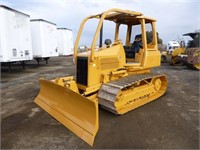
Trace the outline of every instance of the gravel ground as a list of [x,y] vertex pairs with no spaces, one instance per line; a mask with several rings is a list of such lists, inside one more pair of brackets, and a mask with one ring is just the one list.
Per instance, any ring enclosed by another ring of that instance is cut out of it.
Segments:
[[164,72],[168,78],[168,88],[166,94],[157,100],[150,103],[121,116],[116,116],[100,108],[99,111],[99,115],[100,127],[93,146],[91,147],[36,105],[33,101],[39,91],[38,78],[43,77],[47,79],[64,76],[75,75],[75,67],[73,64],[71,56],[67,57],[58,57],[49,59],[49,64],[42,63],[38,67],[35,61],[31,61],[26,64],[26,70],[22,70],[21,65],[13,65],[11,72],[8,72],[8,68],[3,66],[1,68],[1,149],[56,149],[79,148],[114,148],[149,149],[199,149],[199,72],[194,70],[189,69],[184,66],[171,66],[167,64],[162,64],[162,66],[153,70]]

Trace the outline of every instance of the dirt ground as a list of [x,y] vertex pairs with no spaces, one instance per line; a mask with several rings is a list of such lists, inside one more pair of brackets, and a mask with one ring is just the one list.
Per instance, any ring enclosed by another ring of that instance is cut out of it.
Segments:
[[75,73],[75,68],[72,61],[72,57],[63,57],[51,58],[48,65],[42,62],[40,66],[37,66],[36,62],[32,61],[26,64],[26,70],[22,70],[21,66],[17,65],[13,66],[11,72],[4,66],[1,67],[1,149],[48,149],[87,148],[104,149],[102,148],[144,149],[199,149],[199,72],[189,69],[184,66],[171,66],[167,64],[162,64],[162,66],[153,70],[164,72],[168,78],[168,88],[166,94],[157,100],[141,107],[121,116],[116,116],[102,109],[99,109],[99,115],[100,127],[93,146],[91,147],[36,105],[33,101],[39,91],[38,78],[43,77],[48,79],[76,74]]

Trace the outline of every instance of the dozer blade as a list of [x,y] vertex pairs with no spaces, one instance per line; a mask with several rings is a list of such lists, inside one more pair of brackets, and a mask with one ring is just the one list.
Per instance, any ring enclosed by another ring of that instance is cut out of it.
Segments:
[[98,130],[99,124],[98,119],[98,104],[97,100],[94,101],[82,96],[79,94],[69,89],[56,84],[52,81],[45,80],[41,79],[40,81],[39,79],[40,85],[40,90],[39,94],[34,101],[37,104],[43,109],[56,119],[65,126],[90,145],[92,146],[94,141],[95,136]]

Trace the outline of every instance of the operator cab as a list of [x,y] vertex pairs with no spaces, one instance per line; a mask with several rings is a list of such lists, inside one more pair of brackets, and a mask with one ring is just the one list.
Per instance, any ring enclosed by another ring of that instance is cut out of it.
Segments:
[[[158,50],[157,40],[157,36],[155,24],[156,20],[145,16],[140,12],[128,11],[114,10],[113,12],[109,11],[104,13],[92,16],[85,18],[82,23],[80,28],[78,37],[76,41],[75,46],[74,58],[76,59],[78,46],[80,39],[83,30],[83,26],[88,23],[88,20],[91,20],[90,25],[97,26],[97,28],[91,28],[91,26],[86,27],[86,36],[82,39],[83,43],[91,41],[91,46],[86,48],[84,53],[78,55],[81,56],[88,57],[92,63],[95,59],[95,57],[107,57],[114,57],[117,55],[114,51],[109,53],[109,51],[112,51],[114,47],[123,49],[124,54],[120,53],[121,56],[118,59],[118,65],[122,59],[123,56],[123,64],[125,61],[124,68],[131,67],[135,69],[139,69],[155,67],[160,65],[160,53]],[[115,62],[114,58],[113,58],[112,62]],[[107,52],[102,52],[107,49]],[[88,40],[89,37],[92,40]],[[99,45],[97,42],[99,39]],[[156,57],[157,59],[153,59]],[[100,60],[103,61],[103,59]]]
[[[157,34],[155,28],[155,20],[141,15],[139,16],[125,16],[116,14],[116,17],[113,13],[110,18],[109,15],[103,22],[103,24],[100,31],[99,42],[100,47],[104,47],[107,48],[120,42],[123,46],[126,58],[126,62],[128,66],[129,65],[133,64],[135,65],[142,66],[143,63],[144,65],[145,58],[143,57],[148,55],[144,54],[148,52],[146,51],[157,50]],[[109,35],[107,34],[111,32],[110,28],[106,28],[107,22],[114,22],[115,29],[113,38],[112,40],[109,36],[109,39],[105,39],[104,46],[102,43],[104,34]],[[103,31],[105,27],[105,31],[103,33]]]

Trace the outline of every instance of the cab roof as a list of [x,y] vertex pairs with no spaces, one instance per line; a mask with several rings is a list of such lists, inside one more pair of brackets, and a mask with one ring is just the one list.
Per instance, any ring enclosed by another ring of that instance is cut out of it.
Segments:
[[100,14],[92,16],[89,17],[91,18],[95,18],[100,19],[102,15],[103,15],[108,12],[110,12],[105,16],[105,20],[114,21],[115,23],[126,24],[135,25],[140,24],[140,19],[145,19],[146,24],[147,23],[154,22],[156,21],[156,19],[144,16],[143,14],[139,12],[126,10],[116,9],[112,9],[110,10],[109,10]]

